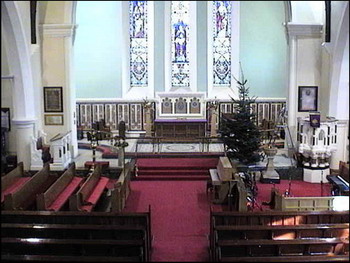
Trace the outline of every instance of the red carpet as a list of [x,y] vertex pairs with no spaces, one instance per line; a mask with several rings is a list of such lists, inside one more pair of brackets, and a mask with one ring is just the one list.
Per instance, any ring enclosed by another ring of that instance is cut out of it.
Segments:
[[[209,261],[209,252],[208,254],[209,243],[208,239],[210,223],[210,206],[216,211],[220,211],[227,210],[227,205],[213,205],[210,198],[210,193],[206,194],[206,181],[195,181],[191,179],[197,176],[195,170],[208,170],[217,166],[218,159],[206,159],[158,158],[156,159],[138,159],[137,164],[138,170],[144,173],[143,177],[153,177],[155,181],[131,181],[131,192],[126,203],[125,212],[143,212],[148,211],[148,206],[151,205],[151,224],[152,234],[154,238],[152,244],[152,261],[163,262],[173,262],[177,261],[184,262],[205,262]],[[293,196],[320,196],[320,184],[313,184],[300,181],[292,181],[291,192]],[[270,192],[273,185],[258,183],[258,195],[257,199],[260,205],[262,201],[270,201]],[[276,184],[276,188],[280,189],[283,194],[288,187],[289,180],[281,180],[281,184]],[[329,195],[330,191],[330,185],[324,184],[323,196]],[[156,177],[160,178],[169,176],[168,181],[160,180],[156,181]],[[170,177],[176,178],[183,177],[184,181],[178,180],[169,180]],[[264,210],[269,210],[269,207],[263,206]]]
[[125,211],[130,212],[143,212],[148,210],[148,205],[151,205],[152,223],[151,227],[154,238],[152,245],[153,249],[152,254],[152,261],[183,261],[198,261],[203,262],[209,260],[208,253],[208,249],[209,245],[208,241],[210,208],[209,196],[206,196],[206,181],[131,181],[131,193],[127,201]]
[[137,173],[137,180],[208,180],[210,177],[209,173],[209,169],[216,168],[218,162],[218,158],[148,158],[146,159],[138,159],[136,164],[138,172]]

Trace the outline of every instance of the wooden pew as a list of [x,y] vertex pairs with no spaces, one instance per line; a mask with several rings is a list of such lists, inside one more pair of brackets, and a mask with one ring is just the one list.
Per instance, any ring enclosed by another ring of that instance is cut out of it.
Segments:
[[37,210],[54,211],[59,211],[64,205],[68,200],[70,196],[74,193],[79,186],[83,179],[82,177],[77,177],[75,171],[76,166],[74,162],[70,166],[61,176],[46,192],[42,193],[37,196]]
[[5,210],[24,210],[28,209],[31,205],[35,204],[36,199],[36,195],[46,191],[53,183],[57,178],[50,175],[50,170],[49,163],[45,163],[43,168],[34,175],[18,190],[14,193],[5,196],[4,204]]
[[111,211],[114,212],[121,212],[125,206],[125,204],[130,192],[130,186],[131,174],[134,169],[135,165],[135,161],[132,161],[127,163],[121,173],[118,179],[114,185],[111,190]]
[[57,239],[51,238],[43,239],[37,238],[34,243],[32,238],[1,238],[2,252],[2,259],[3,255],[26,256],[56,256],[56,261],[58,261],[61,256],[69,256],[73,262],[79,262],[83,259],[86,261],[88,257],[91,257],[90,262],[101,258],[105,261],[111,261],[110,257],[115,258],[120,258],[116,261],[121,261],[120,257],[125,258],[132,257],[132,261],[143,261],[144,255],[143,244],[142,240],[106,240],[102,239],[98,240],[78,239]]
[[[265,243],[266,240],[273,241],[270,247],[265,247],[266,250],[277,251],[288,246],[278,241],[293,240],[302,240],[323,239],[324,243],[333,242],[333,239],[339,239],[334,244],[333,248],[340,247],[343,249],[341,253],[347,253],[348,249],[348,243],[341,243],[340,240],[349,239],[349,211],[292,211],[283,212],[279,211],[257,212],[215,212],[211,211],[210,230],[210,256],[213,261],[252,262],[258,262],[262,259],[258,257],[264,256],[264,262],[283,262],[288,255],[275,254],[268,258],[267,255],[260,255],[255,253],[254,257],[247,252],[253,244],[244,242],[251,240],[259,239],[260,243]],[[293,250],[304,246],[305,250],[309,246],[314,246],[325,247],[325,244],[306,244],[304,245],[291,242],[290,247]],[[226,240],[238,242],[243,240],[245,245],[236,245],[236,243],[221,242]],[[344,255],[337,255],[337,260],[344,261]],[[230,250],[241,251],[233,257]],[[295,259],[306,262],[306,258]],[[308,254],[304,254],[299,256],[304,258]],[[222,248],[218,248],[220,240]],[[241,258],[239,255],[245,251]]]
[[23,162],[20,162],[17,166],[17,167],[7,174],[2,177],[1,178],[1,203],[3,203],[6,195],[13,193],[16,191],[27,182],[30,178],[30,177],[25,176]]
[[146,239],[147,232],[146,226],[136,225],[105,225],[85,224],[81,225],[59,224],[32,224],[10,223],[1,223],[1,238],[28,238],[32,237],[39,238],[71,239],[106,239],[125,240]]
[[[295,262],[294,258],[302,261],[304,256],[323,256],[323,261],[328,261],[329,257],[335,259],[338,261],[348,261],[348,253],[349,241],[347,240],[336,238],[314,238],[310,239],[290,240],[219,240],[217,246],[217,261],[242,262],[242,261],[249,262],[256,262],[256,257],[265,258],[264,262],[283,262],[285,256],[292,257],[291,262]],[[303,262],[306,262],[305,257]]]
[[349,223],[349,211],[278,211],[236,212],[235,211],[229,212],[215,212],[211,211],[212,224],[219,225],[289,225],[312,224],[342,223]]
[[265,226],[257,225],[253,226],[241,225],[234,225],[218,226],[214,227],[214,237],[216,243],[219,240],[246,240],[259,239],[282,240],[300,239],[311,238],[349,238],[349,223],[345,224],[323,224],[289,225]]
[[272,189],[274,198],[274,209],[281,211],[294,211],[327,210],[333,210],[334,206],[334,201],[337,197],[336,196],[316,197],[288,197],[284,196],[278,191]]
[[[101,212],[82,212],[60,211],[56,212],[42,211],[2,211],[2,238],[15,238],[13,236],[26,238],[38,236],[34,238],[49,238],[49,236],[57,240],[78,239],[84,239],[86,238],[97,241],[104,239],[123,240],[127,245],[124,249],[134,246],[127,242],[130,238],[131,241],[138,240],[141,236],[142,244],[141,248],[143,255],[141,261],[149,261],[151,249],[151,211],[149,206],[149,211],[142,213],[123,213]],[[64,254],[65,250],[59,246],[54,248],[64,252],[63,254],[56,257],[50,258],[54,254],[35,256],[31,251],[24,260],[55,261],[84,261],[88,261],[87,256],[72,257],[70,254]],[[96,259],[92,255],[90,261],[100,261],[104,262],[111,261],[123,261],[122,255],[109,255],[105,257],[98,256]],[[12,254],[8,260],[14,260],[23,261],[22,255],[15,255]],[[124,261],[137,261],[136,258],[131,259],[127,256]],[[86,248],[84,244],[81,248]]]
[[84,183],[80,188],[76,194],[70,196],[69,201],[69,209],[72,211],[82,211],[91,212],[97,203],[105,188],[109,180],[109,178],[101,176],[102,167],[98,164],[94,171],[88,177]]

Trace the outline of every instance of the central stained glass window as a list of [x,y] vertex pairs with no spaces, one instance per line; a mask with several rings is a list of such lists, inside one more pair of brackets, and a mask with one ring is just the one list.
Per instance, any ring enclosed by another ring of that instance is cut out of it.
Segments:
[[190,87],[189,70],[190,72],[189,63],[189,6],[190,2],[186,1],[171,1],[171,45],[172,43],[171,52],[172,64],[171,68],[172,72],[172,87]]
[[129,30],[130,36],[130,87],[148,86],[148,54],[147,15],[147,1],[129,1],[129,5],[130,11],[129,16],[130,26]]
[[214,86],[231,86],[231,19],[232,5],[231,1],[213,1],[213,82]]

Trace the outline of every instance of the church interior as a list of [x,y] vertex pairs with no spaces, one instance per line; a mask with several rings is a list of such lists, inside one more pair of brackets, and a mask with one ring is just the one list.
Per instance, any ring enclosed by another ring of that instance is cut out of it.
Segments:
[[6,262],[128,262],[132,261],[185,262],[349,262],[349,1],[1,1],[1,259]]

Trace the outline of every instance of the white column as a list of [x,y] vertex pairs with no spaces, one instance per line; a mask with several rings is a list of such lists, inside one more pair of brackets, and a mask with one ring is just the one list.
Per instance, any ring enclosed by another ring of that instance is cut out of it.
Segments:
[[14,129],[16,133],[16,141],[17,161],[19,162],[23,162],[24,166],[24,170],[30,170],[31,162],[31,151],[30,149],[31,145],[30,143],[34,135],[35,125],[35,120],[25,119],[13,119],[12,122],[12,126]]
[[[322,36],[322,31],[323,25],[319,24],[302,24],[289,22],[287,25],[287,28],[289,40],[289,72],[288,95],[288,99],[287,103],[288,109],[288,124],[293,142],[296,142],[296,131],[297,117],[302,116],[304,114],[299,114],[297,106],[298,100],[298,85],[312,85],[319,86],[319,84],[314,82],[314,73],[310,72],[308,76],[311,79],[310,82],[305,83],[300,77],[306,74],[302,69],[298,68],[298,45],[299,39],[305,40],[306,39],[320,39]],[[316,52],[310,55],[316,56],[318,54]],[[306,58],[299,57],[301,60]]]
[[77,129],[77,124],[76,101],[76,91],[72,76],[73,74],[73,44],[73,36],[75,28],[74,24],[71,31],[70,29],[70,35],[67,37],[65,37],[65,58],[66,66],[65,70],[66,76],[66,84],[67,90],[65,98],[67,102],[66,113],[67,111],[66,118],[68,124],[67,131],[70,131],[70,143],[71,143],[69,151],[72,157],[74,158],[78,156],[78,152]]
[[[77,25],[69,24],[43,24],[43,62],[47,68],[43,73],[43,86],[63,86],[63,107],[64,125],[55,127],[49,126],[45,126],[45,131],[51,138],[58,133],[64,133],[71,132],[71,149],[72,157],[75,158],[78,154],[77,132],[76,123],[77,116],[76,115],[76,94],[72,76],[73,72],[72,62],[73,64],[73,36]],[[53,52],[52,50],[57,50],[57,52]]]

